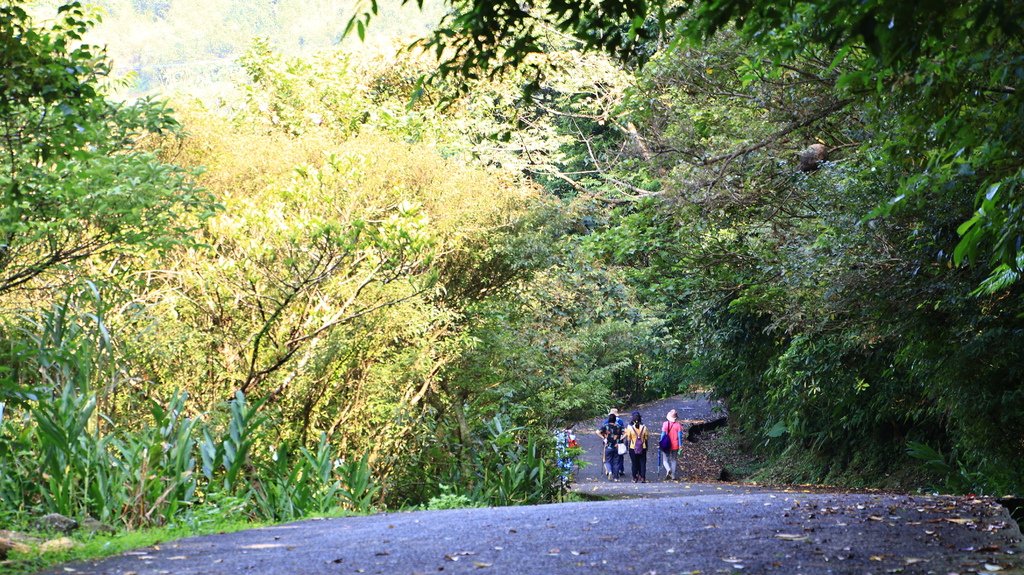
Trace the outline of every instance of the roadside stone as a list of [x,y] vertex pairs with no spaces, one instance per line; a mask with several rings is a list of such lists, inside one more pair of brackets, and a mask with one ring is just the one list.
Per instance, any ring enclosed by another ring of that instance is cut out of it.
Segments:
[[79,528],[79,522],[73,519],[56,513],[52,513],[39,518],[33,523],[33,527],[41,531],[52,531],[68,534]]
[[112,534],[116,532],[115,528],[103,523],[92,517],[87,517],[82,520],[80,527],[84,532],[92,534]]
[[0,530],[0,540],[6,540],[15,544],[25,545],[27,547],[33,545],[37,545],[43,542],[43,538],[36,537],[15,531],[5,530]]
[[30,547],[25,543],[0,537],[0,560],[6,560],[8,556],[9,552],[13,551],[23,553],[30,551]]
[[60,538],[46,541],[39,546],[39,550],[44,553],[59,551],[67,551],[81,546],[81,544],[67,537],[62,537]]

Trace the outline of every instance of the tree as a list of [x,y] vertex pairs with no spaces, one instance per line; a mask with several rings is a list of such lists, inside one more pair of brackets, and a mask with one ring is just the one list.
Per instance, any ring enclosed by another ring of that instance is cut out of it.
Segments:
[[[912,5],[894,0],[871,2],[758,2],[753,0],[677,3],[669,0],[588,2],[556,0],[529,7],[515,0],[448,0],[451,11],[436,31],[418,44],[438,55],[440,77],[461,77],[464,82],[526,66],[536,72],[527,94],[541,85],[544,67],[538,64],[553,32],[573,35],[586,46],[611,52],[628,61],[641,62],[668,43],[704,42],[730,27],[760,52],[753,65],[789,66],[812,50],[830,53],[829,74],[818,77],[825,89],[836,89],[838,95],[873,104],[872,127],[885,142],[885,161],[908,169],[891,199],[869,215],[882,217],[913,202],[926,201],[935,190],[977,195],[973,214],[965,214],[954,254],[955,263],[990,264],[993,271],[980,287],[992,293],[1018,281],[1024,263],[1024,198],[1021,193],[1024,175],[1019,157],[1024,143],[1024,118],[1020,113],[1024,78],[1017,72],[1023,49],[1024,5],[996,0],[970,0],[950,5],[936,0]],[[348,23],[362,34],[379,7],[373,0],[368,10]],[[733,158],[750,152],[741,146]]]
[[177,124],[163,104],[149,100],[121,104],[107,99],[103,86],[110,69],[102,50],[80,41],[93,22],[78,1],[59,6],[56,20],[44,26],[37,25],[17,1],[0,5],[0,238],[0,295],[28,285],[34,280],[90,258],[191,242],[190,233],[216,207],[210,196],[193,185],[189,172],[159,160],[152,150],[155,137],[175,131]]

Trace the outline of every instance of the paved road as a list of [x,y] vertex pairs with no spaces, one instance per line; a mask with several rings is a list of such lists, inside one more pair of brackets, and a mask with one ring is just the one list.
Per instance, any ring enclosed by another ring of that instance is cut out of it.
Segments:
[[988,501],[870,495],[793,494],[763,492],[750,494],[702,495],[651,500],[632,499],[526,507],[403,513],[302,522],[224,535],[193,538],[112,558],[101,562],[60,567],[47,573],[134,574],[253,574],[530,573],[621,573],[626,574],[699,573],[953,573],[986,572],[986,564],[1010,573],[1021,567],[1020,555],[1020,533],[1002,509]]
[[[69,573],[123,575],[184,574],[410,574],[425,573],[651,574],[774,573],[784,574],[991,573],[1024,573],[1020,530],[1003,509],[988,499],[869,494],[787,492],[742,485],[657,482],[641,485],[615,483],[618,487],[645,489],[633,498],[522,507],[413,512],[307,521],[229,534],[191,538],[95,562],[59,566],[45,573],[65,575]],[[584,479],[581,487],[609,485]]]

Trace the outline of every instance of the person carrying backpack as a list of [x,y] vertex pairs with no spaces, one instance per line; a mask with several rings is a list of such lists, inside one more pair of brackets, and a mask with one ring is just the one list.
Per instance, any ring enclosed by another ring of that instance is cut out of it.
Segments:
[[[618,471],[616,477],[621,479],[624,475],[624,463],[626,450],[625,448],[624,437],[616,447],[616,463]],[[615,415],[617,424],[620,430],[624,432],[626,425],[620,416],[618,410],[612,407],[609,411],[609,415]]]
[[682,425],[678,422],[677,411],[673,408],[666,416],[666,420],[662,425],[662,431],[659,443],[659,457],[661,465],[667,471],[663,480],[676,479],[677,463],[678,453],[683,441],[682,431],[683,433]]
[[624,433],[631,462],[631,470],[634,484],[638,482],[646,483],[646,463],[647,445],[649,437],[648,429],[642,422],[642,417],[639,411],[633,411],[630,425],[626,426]]
[[596,433],[604,439],[605,451],[605,461],[606,465],[605,470],[608,479],[616,481],[623,473],[623,456],[618,453],[618,445],[622,443],[623,429],[617,422],[617,416],[614,414],[609,414],[607,421]]

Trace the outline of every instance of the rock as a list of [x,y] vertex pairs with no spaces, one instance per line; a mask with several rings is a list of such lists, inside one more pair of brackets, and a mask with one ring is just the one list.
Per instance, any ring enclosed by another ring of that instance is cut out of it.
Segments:
[[67,537],[62,537],[60,538],[46,541],[39,546],[39,551],[45,553],[70,550],[81,546],[81,544]]
[[116,530],[112,527],[101,522],[91,517],[86,517],[81,523],[81,529],[88,533],[95,534],[99,533],[106,534],[113,534]]
[[822,144],[813,144],[798,153],[799,169],[804,172],[812,171],[817,169],[822,161],[826,158],[827,148]]
[[728,422],[727,416],[722,415],[709,420],[702,420],[698,421],[686,428],[686,442],[694,442],[698,441],[700,435],[716,430],[725,426]]
[[33,526],[40,531],[54,531],[66,534],[69,534],[79,527],[79,523],[73,519],[56,513],[52,513],[44,516],[34,521]]
[[21,544],[26,546],[37,545],[43,541],[43,539],[15,531],[4,530],[0,530],[0,539],[9,541],[16,544]]
[[14,551],[21,553],[27,553],[32,549],[26,543],[6,538],[0,537],[0,560],[6,560],[9,552]]

